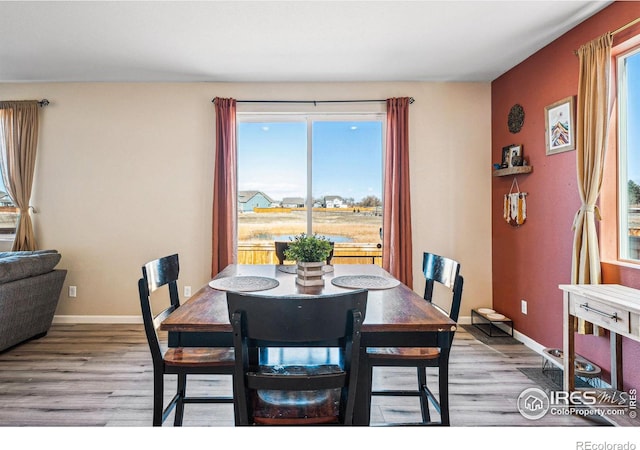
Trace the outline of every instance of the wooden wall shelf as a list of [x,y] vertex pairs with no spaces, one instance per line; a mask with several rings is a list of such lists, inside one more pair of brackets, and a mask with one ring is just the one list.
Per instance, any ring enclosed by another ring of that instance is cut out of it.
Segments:
[[501,169],[493,170],[493,176],[495,177],[522,174],[530,173],[534,167],[531,166],[516,166]]

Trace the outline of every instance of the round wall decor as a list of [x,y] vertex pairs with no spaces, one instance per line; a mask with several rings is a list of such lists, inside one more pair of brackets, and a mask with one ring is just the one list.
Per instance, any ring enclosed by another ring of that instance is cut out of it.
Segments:
[[519,104],[514,104],[510,110],[508,117],[508,128],[511,133],[518,133],[521,129],[523,125],[524,121],[524,111],[523,107]]

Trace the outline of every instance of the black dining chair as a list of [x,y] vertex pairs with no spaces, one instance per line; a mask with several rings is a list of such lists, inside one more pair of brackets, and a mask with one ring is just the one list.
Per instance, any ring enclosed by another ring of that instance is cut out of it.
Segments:
[[[177,284],[179,269],[178,255],[174,254],[149,262],[142,267],[142,277],[138,283],[144,327],[152,358],[154,378],[153,413],[152,424],[160,427],[175,407],[174,426],[182,426],[185,403],[233,403],[233,396],[187,397],[187,375],[198,374],[232,375],[235,363],[233,348],[209,348],[183,347],[169,348],[163,353],[157,331],[162,321],[180,306]],[[154,316],[150,295],[165,285],[168,291],[169,306]],[[164,408],[164,375],[177,375],[177,390],[171,401]]]
[[[274,241],[275,250],[275,254],[279,265],[283,265],[285,260],[286,260],[285,253],[289,246],[290,241]],[[331,261],[333,257],[334,246],[334,242],[330,242],[331,246],[331,251],[326,261],[327,265],[331,264]]]
[[[416,425],[427,425],[436,424],[448,426],[450,421],[448,390],[448,361],[451,345],[446,348],[367,348],[367,355],[372,376],[374,367],[417,367],[418,386],[416,390],[375,390],[371,391],[371,396],[419,396],[420,402],[422,421]],[[441,256],[425,252],[423,256],[423,271],[426,281],[424,299],[440,309],[453,320],[457,322],[462,298],[463,284],[463,278],[460,274],[460,265],[457,261]],[[444,306],[433,302],[433,294],[435,282],[449,289],[451,297]],[[427,385],[427,367],[438,367],[439,393],[437,398]],[[432,422],[429,410],[429,402],[440,415],[440,422]],[[454,333],[450,334],[452,341]]]
[[[236,359],[234,379],[235,416],[237,425],[308,425],[331,424],[352,425],[359,365],[360,345],[360,329],[366,313],[367,290],[360,290],[318,297],[273,297],[227,292],[228,311],[233,330]],[[326,358],[325,351],[336,350],[337,356]],[[310,358],[314,349],[319,351],[321,358]]]

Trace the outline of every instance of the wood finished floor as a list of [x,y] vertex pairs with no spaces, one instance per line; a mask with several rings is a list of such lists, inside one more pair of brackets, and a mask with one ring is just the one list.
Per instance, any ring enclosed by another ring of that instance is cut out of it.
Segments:
[[[23,344],[0,354],[0,426],[22,427],[27,426],[65,427],[69,426],[124,427],[147,427],[151,425],[152,391],[152,363],[141,325],[83,325],[54,325],[46,337]],[[523,345],[501,345],[491,347],[480,342],[464,331],[456,333],[450,368],[451,426],[591,426],[592,422],[577,416],[552,417],[548,415],[537,421],[526,420],[516,409],[516,398],[525,388],[537,386],[519,371],[517,367],[541,367],[541,357]],[[376,397],[372,403],[371,425],[385,425],[416,420],[420,417],[417,399],[409,398]],[[233,405],[194,405],[186,405],[184,426],[233,426]],[[415,382],[414,369],[381,369],[374,371],[374,388],[412,386]],[[228,393],[232,390],[230,376],[190,378],[189,385],[190,394],[217,392]],[[174,383],[167,382],[168,399]],[[164,426],[172,426],[169,419]]]

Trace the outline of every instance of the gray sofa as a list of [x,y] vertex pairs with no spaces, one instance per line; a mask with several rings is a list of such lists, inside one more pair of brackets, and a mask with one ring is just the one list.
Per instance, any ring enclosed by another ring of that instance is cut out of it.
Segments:
[[0,352],[27,340],[44,336],[50,328],[59,299],[63,284],[67,271],[53,268],[60,262],[61,255],[55,250],[42,250],[31,252],[0,252]]

